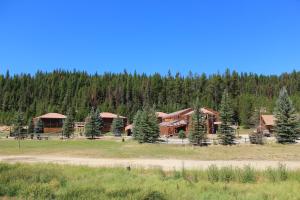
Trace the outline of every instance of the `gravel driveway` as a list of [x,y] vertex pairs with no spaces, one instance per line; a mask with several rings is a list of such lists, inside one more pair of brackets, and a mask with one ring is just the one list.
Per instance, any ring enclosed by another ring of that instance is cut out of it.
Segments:
[[154,168],[158,167],[167,170],[180,170],[184,166],[185,169],[204,169],[211,165],[215,165],[219,167],[225,166],[242,167],[249,165],[256,169],[265,169],[269,167],[277,167],[280,163],[286,165],[288,169],[300,169],[300,161],[281,161],[253,160],[218,160],[212,161],[190,160],[168,159],[106,159],[90,158],[68,157],[58,156],[36,155],[24,155],[20,156],[0,156],[0,162],[13,163],[50,163],[61,164],[80,165],[94,167],[128,167],[126,166],[141,168]]

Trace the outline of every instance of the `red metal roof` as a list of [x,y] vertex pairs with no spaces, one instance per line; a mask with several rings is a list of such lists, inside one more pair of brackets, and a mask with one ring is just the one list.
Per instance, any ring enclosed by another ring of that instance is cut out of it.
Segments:
[[160,112],[156,112],[157,117],[161,117],[162,118],[168,114],[166,113]]
[[276,125],[275,124],[276,117],[275,119],[274,115],[261,115],[262,120],[264,121],[265,125],[272,126]]
[[[113,113],[107,112],[101,112],[100,114],[101,118],[117,118],[118,116],[118,115]],[[119,118],[121,118],[125,119],[126,117],[119,115]]]
[[46,119],[65,119],[66,117],[66,116],[59,113],[48,113],[41,116],[35,118]]
[[189,108],[181,110],[168,114],[167,114],[162,118],[170,118],[175,117],[179,115],[183,114],[187,112],[192,111],[192,108]]
[[[219,113],[218,112],[208,108],[203,107],[205,108],[201,108],[200,111],[205,114],[212,115],[218,115]],[[185,114],[185,116],[188,116],[193,114],[194,112],[194,110],[191,111]]]

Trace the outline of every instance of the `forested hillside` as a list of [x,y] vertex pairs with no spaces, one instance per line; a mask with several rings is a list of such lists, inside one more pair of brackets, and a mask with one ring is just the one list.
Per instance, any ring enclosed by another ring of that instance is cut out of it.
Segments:
[[171,112],[180,109],[192,106],[198,96],[202,106],[206,106],[214,109],[219,110],[220,101],[224,88],[228,88],[229,93],[233,99],[234,108],[236,120],[241,123],[248,123],[255,110],[261,107],[266,107],[268,112],[272,112],[275,101],[282,86],[286,86],[297,109],[300,110],[300,72],[285,73],[279,76],[274,75],[270,76],[244,73],[231,72],[228,70],[222,74],[216,74],[210,75],[189,73],[187,76],[183,76],[178,73],[164,76],[157,74],[149,75],[123,72],[119,74],[110,73],[90,75],[84,72],[56,70],[50,73],[38,72],[34,75],[24,74],[11,76],[8,71],[5,75],[0,75],[0,123],[5,124],[11,123],[15,112],[19,110],[23,110],[26,119],[48,112],[57,112],[65,114],[68,108],[73,107],[76,121],[82,121],[87,115],[91,106],[99,107],[100,111],[106,111],[118,113],[128,117],[131,122],[134,114],[144,105],[156,105],[157,110],[165,112]]

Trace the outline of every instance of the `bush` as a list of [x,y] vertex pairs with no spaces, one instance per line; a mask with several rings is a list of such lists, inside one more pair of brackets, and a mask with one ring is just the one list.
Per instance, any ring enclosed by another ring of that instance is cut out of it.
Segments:
[[27,199],[47,199],[52,200],[50,199],[55,199],[55,192],[54,188],[52,188],[47,184],[32,184],[25,188],[25,190],[19,195],[26,198]]
[[230,182],[234,180],[235,178],[235,172],[232,167],[222,167],[219,171],[219,180],[225,182]]
[[254,169],[251,166],[247,165],[247,167],[246,165],[242,171],[241,178],[240,182],[245,183],[252,183],[256,182],[256,178]]
[[284,181],[288,179],[288,174],[287,170],[286,165],[280,163],[278,169],[279,177],[280,181]]
[[220,181],[219,180],[219,171],[216,165],[212,165],[208,167],[207,172],[208,180],[213,183],[216,182]]
[[249,134],[249,139],[251,144],[263,144],[263,133],[258,131],[259,132],[256,132]]
[[165,200],[167,199],[163,193],[156,191],[153,191],[149,192],[141,199],[146,200]]

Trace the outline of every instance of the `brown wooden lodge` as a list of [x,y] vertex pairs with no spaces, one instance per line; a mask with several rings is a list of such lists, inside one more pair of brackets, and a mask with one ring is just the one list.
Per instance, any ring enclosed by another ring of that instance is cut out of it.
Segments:
[[[185,131],[186,135],[188,133],[194,111],[192,108],[188,108],[186,109],[185,109],[168,114],[163,117],[162,116],[162,121],[160,124],[160,134],[166,136],[177,136],[180,130],[181,130]],[[219,114],[218,112],[208,108],[201,108],[201,110],[200,110],[205,116],[206,121],[207,125],[207,133],[212,134],[216,133],[217,129],[217,122],[219,122]]]
[[43,132],[46,133],[59,133],[62,131],[63,123],[63,122],[66,118],[66,116],[58,113],[48,113],[41,116],[35,117],[33,120],[34,124],[37,123],[38,120],[41,120],[43,124]]
[[123,126],[124,130],[127,123],[127,118],[123,116],[118,115],[113,113],[107,112],[101,112],[100,115],[103,121],[104,125],[102,129],[103,132],[110,132],[111,130],[111,128],[113,120],[119,117],[120,118],[123,120],[123,124],[124,128]]
[[[191,107],[186,109],[181,110],[168,114],[161,112],[156,112],[158,123],[159,121],[160,133],[161,136],[177,136],[180,130],[184,130],[186,134],[188,133],[194,111]],[[33,119],[35,124],[39,118],[43,124],[43,133],[59,133],[62,131],[63,123],[67,116],[57,113],[47,113],[47,114],[37,117]],[[101,112],[100,115],[104,123],[104,127],[102,129],[103,132],[110,132],[113,120],[118,117],[122,119],[123,121],[125,133],[131,136],[133,127],[132,124],[127,124],[127,118],[113,113],[107,112]],[[212,134],[216,133],[217,129],[217,123],[219,123],[219,113],[215,111],[208,108],[201,108],[201,112],[205,115],[207,126],[207,133]],[[80,129],[84,128],[84,122],[80,122]]]

